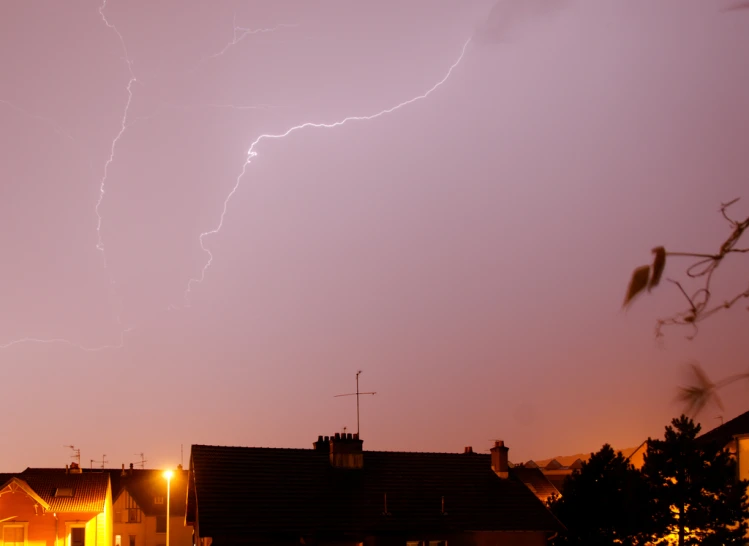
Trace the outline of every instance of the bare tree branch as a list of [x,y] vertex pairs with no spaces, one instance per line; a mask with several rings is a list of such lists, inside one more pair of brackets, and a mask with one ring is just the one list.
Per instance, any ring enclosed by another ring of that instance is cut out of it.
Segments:
[[[728,209],[739,200],[737,198],[720,205],[719,212],[731,227],[731,233],[721,245],[717,253],[665,252],[657,256],[658,260],[652,267],[653,277],[648,285],[650,289],[658,284],[656,274],[661,272],[665,266],[666,258],[694,258],[698,260],[688,266],[685,272],[690,279],[703,279],[703,284],[693,294],[688,294],[681,283],[671,279],[668,280],[677,286],[689,304],[688,309],[657,321],[656,326],[656,337],[663,335],[663,328],[667,326],[692,326],[693,334],[686,337],[691,339],[696,335],[698,323],[712,316],[719,311],[730,308],[743,298],[749,298],[749,288],[719,304],[712,305],[712,279],[715,272],[729,254],[749,253],[749,248],[735,248],[749,227],[749,217],[740,222],[729,215]],[[632,281],[625,302],[625,306],[631,304],[638,291],[633,292]],[[650,275],[651,266],[642,266],[634,271],[641,276],[647,271]]]

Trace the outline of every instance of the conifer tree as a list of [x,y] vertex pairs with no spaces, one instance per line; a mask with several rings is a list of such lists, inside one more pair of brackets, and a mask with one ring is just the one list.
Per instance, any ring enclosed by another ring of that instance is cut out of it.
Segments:
[[676,544],[683,546],[696,544],[714,545],[745,544],[747,528],[746,518],[749,517],[746,489],[749,482],[738,480],[734,458],[720,445],[706,443],[698,438],[700,426],[683,414],[666,427],[664,440],[649,440],[642,471],[654,503],[653,521],[656,527],[653,537],[654,544]]
[[641,537],[650,535],[652,520],[650,516],[652,510],[646,485],[641,475],[620,452],[615,453],[610,445],[605,444],[599,452],[592,454],[588,461],[583,462],[582,467],[566,479],[561,496],[550,503],[550,508],[567,529],[554,540],[554,546],[592,546],[618,544],[634,546],[642,543]]

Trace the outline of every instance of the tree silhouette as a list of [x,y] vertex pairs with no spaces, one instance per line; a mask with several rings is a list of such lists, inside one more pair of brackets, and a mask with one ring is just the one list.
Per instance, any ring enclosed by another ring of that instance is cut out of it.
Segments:
[[701,428],[683,414],[666,427],[664,440],[649,440],[642,470],[643,477],[649,486],[654,504],[653,520],[656,530],[652,537],[655,544],[676,544],[683,546],[698,544],[715,545],[745,544],[747,525],[745,518],[749,517],[746,490],[749,481],[738,481],[734,458],[721,445],[706,443],[697,438]]
[[615,453],[610,445],[606,444],[565,481],[562,496],[552,501],[549,507],[567,529],[554,540],[554,546],[584,545],[589,546],[620,544],[633,546],[643,543],[643,537],[647,537],[655,532],[651,515],[653,504],[648,495],[648,490],[642,476],[620,452]]

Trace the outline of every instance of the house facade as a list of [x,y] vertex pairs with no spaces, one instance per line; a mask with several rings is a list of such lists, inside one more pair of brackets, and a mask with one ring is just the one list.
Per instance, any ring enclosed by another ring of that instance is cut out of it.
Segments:
[[112,544],[112,505],[111,488],[108,473],[81,473],[79,467],[70,469],[26,469],[23,473],[2,475],[0,486],[0,546],[108,546]]
[[289,449],[193,445],[191,451],[187,496],[186,523],[194,528],[197,546],[259,545],[264,544],[359,546],[458,546],[541,546],[563,527],[538,498],[514,473],[507,460],[508,449],[498,441],[489,455],[474,453],[427,453],[363,451],[362,441],[354,434],[337,435],[330,437],[319,436],[312,449]]
[[[110,471],[114,485],[113,524],[114,546],[166,546],[167,510],[167,483],[162,470],[125,468],[120,471]],[[170,546],[193,546],[192,527],[186,527],[184,521],[187,475],[186,471],[179,469],[174,472],[170,483],[169,502],[169,542]]]
[[749,411],[744,413],[701,435],[698,439],[704,442],[710,442],[717,443],[724,446],[732,455],[736,459],[737,473],[737,478],[744,480],[749,480]]

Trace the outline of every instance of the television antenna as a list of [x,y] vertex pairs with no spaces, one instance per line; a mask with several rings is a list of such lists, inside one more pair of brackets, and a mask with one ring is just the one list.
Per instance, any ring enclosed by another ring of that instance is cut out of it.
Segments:
[[141,469],[145,469],[145,464],[147,461],[145,458],[144,454],[143,452],[134,454],[139,456],[141,460],[139,464],[140,464]]
[[64,445],[63,447],[69,448],[71,449],[73,453],[70,457],[74,459],[77,459],[78,466],[80,469],[81,456],[80,452],[81,450],[72,445]]
[[356,393],[351,393],[336,395],[334,397],[356,396],[357,402],[357,438],[360,433],[360,424],[359,413],[360,415],[359,406],[359,399],[360,395],[375,395],[377,392],[359,392],[359,376],[362,372],[360,369],[356,374]]
[[102,460],[99,461],[91,459],[90,461],[91,465],[91,469],[93,469],[93,463],[100,463],[101,465],[100,469],[104,469],[106,464],[110,462],[106,459],[106,454],[102,454]]

